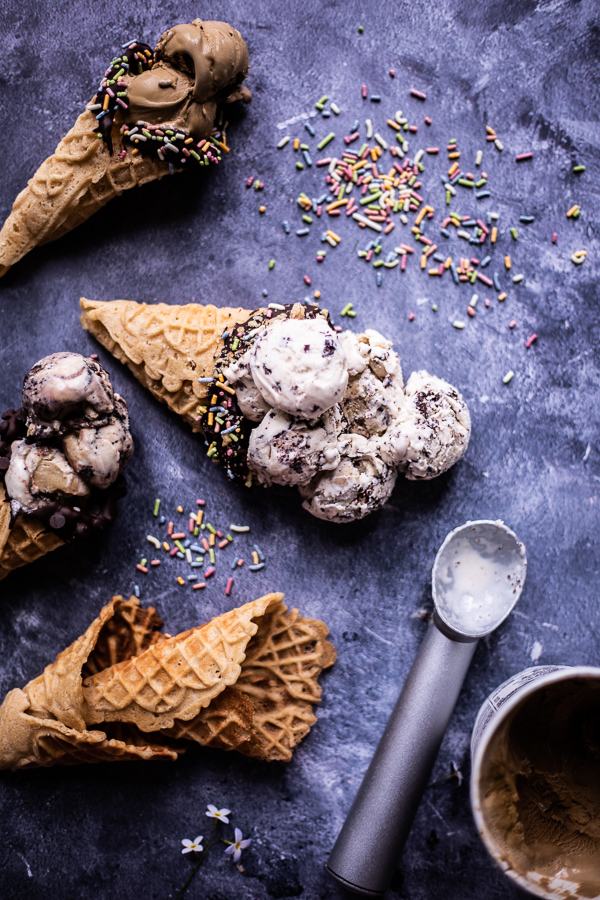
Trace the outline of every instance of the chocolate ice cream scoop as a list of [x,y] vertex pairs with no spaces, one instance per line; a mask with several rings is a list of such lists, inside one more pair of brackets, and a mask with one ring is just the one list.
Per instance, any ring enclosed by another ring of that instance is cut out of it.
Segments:
[[61,352],[47,356],[34,365],[25,378],[22,395],[22,401],[28,415],[28,435],[46,439],[55,434],[61,434],[78,424],[103,423],[115,407],[114,394],[108,374],[99,363],[77,353]]
[[141,121],[152,124],[185,129],[196,140],[208,137],[214,126],[217,104],[241,99],[248,103],[251,98],[250,91],[241,85],[249,70],[248,49],[239,32],[227,23],[197,20],[189,24],[178,25],[164,33],[159,40],[155,52],[155,62],[147,71],[122,77],[127,87],[128,112],[127,121]]

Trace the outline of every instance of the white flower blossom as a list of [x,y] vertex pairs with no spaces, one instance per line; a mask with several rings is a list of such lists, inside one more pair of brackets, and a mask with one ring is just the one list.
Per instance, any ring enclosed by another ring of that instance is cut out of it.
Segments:
[[183,839],[182,842],[184,849],[182,849],[182,855],[193,851],[196,852],[202,852],[203,848],[201,842],[204,836],[197,836],[193,842],[188,839]]
[[458,786],[461,786],[463,781],[464,776],[463,775],[456,765],[456,764],[453,760],[451,764],[452,771],[450,777],[456,777],[458,782]]
[[235,828],[235,842],[233,842],[226,848],[225,853],[228,854],[233,854],[233,861],[237,863],[241,856],[242,850],[247,848],[251,843],[251,839],[242,840],[243,836],[241,831],[239,828]]
[[207,811],[205,814],[208,817],[214,818],[227,824],[229,823],[228,815],[232,812],[228,809],[222,809],[218,810],[213,804],[208,804]]

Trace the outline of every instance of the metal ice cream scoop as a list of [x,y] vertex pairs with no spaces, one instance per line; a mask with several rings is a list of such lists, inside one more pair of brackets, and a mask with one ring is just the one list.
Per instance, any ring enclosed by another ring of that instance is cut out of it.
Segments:
[[328,872],[351,892],[365,896],[382,896],[388,888],[457,700],[478,640],[494,631],[511,612],[522,591],[527,567],[525,548],[512,531],[499,521],[481,520],[463,525],[449,534],[438,551],[432,571],[432,590],[435,608],[433,618],[369,767],[327,863]]

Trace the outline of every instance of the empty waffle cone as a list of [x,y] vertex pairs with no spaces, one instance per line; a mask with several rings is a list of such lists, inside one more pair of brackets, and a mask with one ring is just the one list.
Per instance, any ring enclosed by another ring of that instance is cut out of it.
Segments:
[[204,745],[241,752],[262,759],[289,759],[296,743],[307,733],[315,719],[309,707],[320,698],[318,674],[336,658],[333,646],[325,640],[328,631],[322,622],[300,618],[296,610],[287,613],[280,594],[270,594],[173,638],[156,631],[162,625],[154,609],[141,610],[138,599],[114,597],[88,629],[39,676],[23,688],[10,691],[0,709],[0,768],[14,769],[124,759],[176,758],[185,748],[180,741],[191,740]]
[[[47,158],[17,197],[12,210],[0,232],[0,277],[35,246],[55,240],[86,220],[114,197],[128,189],[161,178],[169,173],[168,162],[146,156],[128,154],[122,161],[117,153],[111,156],[105,142],[99,139],[97,132],[98,124],[92,112],[86,111],[78,117],[74,126],[60,142],[53,155]],[[113,143],[117,146],[120,136],[118,125],[113,125]]]
[[45,524],[35,517],[23,516],[18,516],[12,528],[10,526],[11,514],[10,505],[7,501],[4,485],[0,482],[0,581],[4,578],[13,570],[32,562],[64,544],[63,540],[51,531],[47,530]]
[[216,361],[223,347],[222,334],[233,325],[247,320],[253,312],[242,308],[218,308],[212,305],[188,304],[184,305],[150,304],[121,300],[103,302],[81,298],[82,324],[104,347],[129,368],[138,380],[157,398],[191,425],[194,431],[201,431],[198,414],[198,405],[207,399],[208,385],[199,383],[198,378],[213,376]]

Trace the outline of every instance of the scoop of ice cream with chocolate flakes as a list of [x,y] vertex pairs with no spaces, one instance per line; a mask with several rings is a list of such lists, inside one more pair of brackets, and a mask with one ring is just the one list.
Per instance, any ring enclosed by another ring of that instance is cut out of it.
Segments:
[[405,387],[405,403],[398,418],[382,438],[380,448],[381,457],[389,464],[398,466],[409,479],[413,480],[434,478],[447,470],[463,456],[467,448],[471,431],[471,422],[468,408],[459,392],[447,382],[424,371],[413,372]]
[[257,338],[251,350],[250,365],[253,380],[267,405],[294,416],[310,420],[316,419],[342,399],[348,382],[348,376],[345,353],[336,333],[323,317],[312,319],[283,319],[266,328]]
[[114,408],[114,393],[108,374],[98,362],[76,353],[61,352],[47,356],[34,365],[25,378],[22,395],[22,402],[28,417],[28,435],[37,438],[48,438],[88,424],[101,424],[107,421]]
[[300,493],[304,497],[303,508],[320,519],[341,523],[360,519],[379,508],[389,499],[397,479],[397,470],[384,463],[378,455],[376,446],[361,435],[352,435],[347,438],[345,444],[340,447],[342,454],[340,462],[333,471],[322,471],[307,485],[299,486]]
[[4,474],[4,485],[15,510],[34,511],[51,502],[87,497],[93,488],[105,489],[114,483],[127,464],[133,451],[133,441],[130,433],[127,404],[113,389],[108,374],[99,363],[76,353],[63,352],[54,354],[39,361],[26,376],[22,395],[27,438],[12,441],[8,466]]
[[354,336],[349,331],[345,333],[343,344],[347,359],[353,360],[352,369],[341,407],[342,412],[348,424],[348,430],[366,437],[383,434],[395,419],[404,401],[402,373],[398,356],[392,349],[392,343],[374,331],[367,331],[364,335]]
[[258,427],[251,432],[248,453],[248,466],[256,475],[259,482],[266,484],[296,485],[308,483],[318,472],[335,468],[341,459],[337,446],[337,433],[333,416],[328,412],[314,424],[301,419],[296,419],[277,409],[267,413]]

